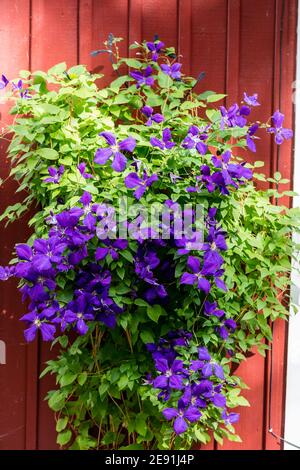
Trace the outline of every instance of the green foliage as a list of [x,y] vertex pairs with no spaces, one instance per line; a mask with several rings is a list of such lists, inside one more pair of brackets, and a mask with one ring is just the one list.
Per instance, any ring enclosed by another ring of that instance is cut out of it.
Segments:
[[[120,253],[120,259],[114,262],[109,256],[106,262],[116,279],[109,293],[119,306],[127,306],[126,312],[120,316],[117,329],[109,332],[92,322],[87,335],[71,340],[65,335],[58,338],[61,350],[56,360],[49,361],[45,373],[55,374],[58,390],[48,392],[48,404],[55,413],[58,445],[75,449],[166,449],[170,448],[187,449],[195,442],[207,443],[211,433],[220,445],[224,438],[240,443],[232,425],[222,425],[218,411],[212,405],[203,411],[201,422],[190,427],[183,437],[176,437],[171,426],[161,416],[162,405],[153,390],[143,384],[143,380],[151,368],[151,362],[144,344],[156,341],[170,330],[184,326],[193,331],[196,343],[206,345],[216,359],[224,366],[228,383],[226,394],[229,407],[250,406],[240,393],[245,386],[240,378],[229,375],[231,366],[242,361],[247,353],[255,346],[263,356],[272,339],[271,322],[279,318],[286,318],[290,283],[290,262],[293,255],[291,232],[299,228],[299,211],[276,205],[271,201],[294,194],[289,192],[278,193],[278,184],[286,184],[279,173],[268,179],[262,174],[255,174],[255,180],[231,191],[229,197],[220,197],[219,193],[200,192],[188,194],[185,187],[193,185],[200,166],[210,160],[212,153],[201,156],[195,151],[181,148],[165,153],[149,145],[150,136],[161,137],[162,127],[171,127],[175,142],[181,142],[191,124],[202,126],[213,124],[208,147],[220,153],[231,148],[237,156],[244,145],[247,129],[220,129],[220,111],[209,106],[226,96],[211,91],[198,95],[194,92],[195,80],[189,77],[177,82],[162,72],[156,63],[151,64],[157,76],[155,87],[138,89],[127,68],[141,69],[145,62],[145,46],[139,59],[120,59],[116,51],[114,69],[125,72],[105,88],[101,88],[101,76],[90,74],[82,65],[67,70],[64,62],[46,71],[22,72],[24,83],[28,85],[32,98],[27,100],[17,99],[10,112],[16,117],[9,130],[13,135],[8,151],[12,166],[11,175],[18,183],[20,192],[25,190],[28,194],[23,201],[7,208],[0,218],[13,221],[34,204],[36,209],[30,223],[35,231],[32,238],[43,236],[47,231],[46,217],[76,205],[83,191],[91,193],[96,201],[116,205],[121,195],[126,195],[133,202],[132,192],[123,185],[124,176],[115,173],[109,165],[99,166],[94,163],[95,150],[104,144],[99,132],[113,131],[120,140],[130,135],[137,140],[135,155],[148,169],[150,174],[157,172],[159,176],[155,191],[146,193],[143,200],[145,206],[170,199],[174,201],[197,203],[218,208],[223,227],[228,233],[228,250],[225,254],[225,281],[229,289],[226,294],[214,289],[214,295],[220,305],[238,324],[238,328],[224,344],[215,332],[216,318],[202,315],[202,301],[197,290],[186,290],[183,296],[176,298],[176,285],[169,286],[174,297],[174,311],[167,311],[160,305],[150,305],[141,298],[131,299],[133,254],[136,250],[136,241],[130,241],[128,249]],[[145,104],[154,107],[165,116],[165,122],[148,127],[144,125],[145,118],[138,110]],[[58,300],[64,306],[72,297],[72,274],[60,278]],[[65,165],[65,171],[59,184],[44,183],[50,165]],[[85,162],[94,179],[84,179],[77,170],[78,162]],[[267,181],[273,184],[273,190],[257,190],[257,182]],[[182,178],[175,185],[170,182],[170,172]],[[178,263],[176,274],[177,279],[185,269],[185,264]],[[234,352],[231,358],[225,352],[230,349]],[[255,162],[254,172],[263,162]]]

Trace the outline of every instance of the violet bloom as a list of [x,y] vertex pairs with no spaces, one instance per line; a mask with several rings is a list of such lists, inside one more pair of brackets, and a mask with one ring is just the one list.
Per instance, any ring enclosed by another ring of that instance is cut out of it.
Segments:
[[247,122],[247,117],[251,111],[249,107],[244,105],[240,107],[235,103],[235,104],[231,106],[228,110],[223,106],[220,107],[221,117],[221,121],[220,126],[222,130],[226,127],[235,127],[237,126],[241,128],[245,126]]
[[221,230],[214,227],[210,227],[209,230],[208,234],[206,238],[206,242],[202,245],[202,250],[207,251],[211,250],[212,251],[216,250],[218,249],[222,251],[226,251],[227,249],[226,239],[225,238],[226,232]]
[[28,89],[24,90],[23,89],[23,84],[22,80],[19,80],[17,84],[16,84],[12,82],[12,87],[14,91],[18,91],[20,96],[20,98],[24,99],[28,99],[32,97],[29,94],[29,93]]
[[50,176],[42,181],[44,182],[58,184],[64,172],[64,167],[65,166],[61,165],[60,166],[57,170],[56,168],[52,166],[48,167],[48,172]]
[[134,78],[136,81],[136,87],[139,88],[144,85],[151,86],[149,87],[153,86],[154,82],[154,77],[152,76],[152,72],[153,72],[152,68],[149,64],[145,69],[141,70],[137,70],[130,72],[130,76]]
[[224,421],[226,426],[228,424],[233,424],[239,421],[240,414],[238,413],[232,413],[234,412],[229,413],[224,410],[221,415],[221,417]]
[[169,149],[173,148],[176,144],[172,140],[172,136],[171,132],[169,128],[165,128],[162,133],[162,140],[159,139],[155,137],[150,137],[150,142],[153,147],[157,147],[161,149],[162,150]]
[[201,173],[201,177],[200,178],[201,181],[205,186],[208,192],[211,193],[215,190],[216,186],[213,180],[213,176],[211,174],[211,170],[209,166],[207,165],[202,165],[200,169]]
[[153,108],[149,106],[145,106],[141,108],[141,112],[148,118],[147,122],[145,123],[147,126],[151,126],[153,122],[158,123],[159,123],[163,122],[165,118],[164,117],[162,114],[157,113],[153,114]]
[[275,141],[278,145],[282,144],[285,139],[287,140],[292,138],[293,136],[293,132],[291,129],[283,128],[282,126],[284,118],[284,114],[283,114],[278,110],[273,114],[272,118],[274,127],[271,127],[267,129],[268,134],[269,133],[274,133],[275,135]]
[[165,45],[163,42],[159,41],[154,41],[156,42],[147,42],[146,45],[149,51],[152,52],[152,60],[156,62],[157,62],[159,54],[159,52],[163,49]]
[[8,266],[4,267],[0,266],[0,280],[5,281],[7,280],[14,275],[15,269],[13,265],[12,267]]
[[75,324],[77,332],[81,335],[86,334],[88,330],[88,326],[86,321],[90,320],[94,320],[93,309],[90,305],[85,295],[81,295],[75,300],[69,303],[67,306],[63,317],[62,330],[64,330],[67,324]]
[[245,92],[244,93],[244,99],[245,103],[249,106],[254,106],[252,107],[259,106],[260,106],[260,103],[258,101],[258,94],[256,93],[250,96]]
[[125,179],[125,184],[127,188],[132,189],[136,188],[134,192],[134,197],[139,201],[146,191],[147,188],[151,186],[154,182],[158,180],[158,178],[157,174],[154,174],[150,176],[147,175],[146,171],[143,172],[143,176],[144,177],[140,178],[137,173],[133,172],[127,175]]
[[219,309],[218,310],[217,302],[213,302],[205,301],[204,304],[204,314],[208,316],[215,316],[218,318],[220,318],[225,315],[225,312],[223,310]]
[[82,177],[85,179],[93,178],[93,175],[85,171],[86,169],[86,163],[82,162],[77,165],[77,169],[78,169]]
[[175,433],[179,435],[183,433],[188,429],[188,425],[187,421],[193,423],[200,419],[202,415],[200,411],[194,406],[190,406],[185,409],[185,408],[179,406],[178,409],[172,408],[167,408],[162,411],[163,416],[169,421],[175,418],[175,420],[173,425]]
[[179,63],[175,63],[171,65],[171,66],[167,64],[161,64],[161,68],[162,72],[166,74],[172,78],[176,80],[180,80],[181,76],[181,74],[180,70],[182,66],[183,65]]
[[211,287],[210,282],[206,278],[206,276],[214,276],[217,285],[217,279],[219,272],[220,263],[224,260],[220,259],[215,256],[210,256],[209,259],[204,260],[202,268],[200,262],[199,258],[192,256],[188,256],[187,266],[193,273],[184,272],[180,280],[180,284],[195,285],[207,295],[210,291]]
[[167,389],[169,388],[179,390],[184,387],[183,383],[186,373],[182,360],[175,360],[170,366],[166,359],[162,357],[155,358],[155,366],[158,371],[162,373],[162,374],[155,378],[153,384],[153,388],[163,389]]
[[226,340],[229,336],[232,333],[236,330],[237,326],[236,322],[232,319],[229,318],[224,321],[218,329],[217,329],[219,333],[221,338],[224,340]]
[[254,135],[258,128],[259,128],[259,124],[257,123],[255,123],[249,127],[246,138],[247,146],[251,152],[256,152],[256,146],[254,142],[254,139],[259,139],[259,137],[255,136]]
[[3,73],[0,80],[0,90],[5,88],[9,83],[9,81]]
[[229,194],[229,193],[226,187],[230,185],[238,189],[238,185],[236,181],[233,180],[233,178],[237,179],[241,184],[243,178],[249,180],[251,179],[253,175],[251,170],[245,167],[245,163],[239,164],[230,163],[231,155],[230,151],[228,150],[222,154],[221,159],[215,156],[212,157],[212,162],[216,168],[222,169],[220,173],[215,173],[212,177],[213,182],[218,185],[220,189],[223,194]]
[[182,143],[182,147],[186,148],[187,149],[191,149],[196,148],[197,152],[202,155],[206,155],[205,154],[207,150],[207,146],[204,142],[208,137],[206,130],[210,127],[208,126],[204,129],[199,129],[197,126],[193,125],[189,128],[187,136],[185,138]]
[[[56,238],[51,237],[47,240],[43,239],[36,239],[33,245],[34,251],[34,255],[32,259],[32,265],[34,269],[38,272],[42,272],[50,270],[52,267],[52,263],[60,263],[63,257],[63,253],[67,246],[67,244]],[[20,251],[17,246],[17,255]]]
[[123,250],[127,248],[128,246],[128,240],[124,239],[117,239],[113,241],[108,239],[104,240],[101,241],[107,246],[105,247],[101,247],[96,249],[95,256],[95,258],[97,261],[105,259],[109,254],[113,260],[118,260],[119,256],[117,250]]
[[122,310],[108,295],[107,289],[101,295],[100,301],[100,305],[94,309],[96,313],[96,320],[100,321],[109,328],[115,328],[117,321],[116,315],[122,313]]
[[28,322],[31,324],[28,328],[24,330],[24,335],[27,342],[31,342],[35,339],[37,331],[39,330],[41,331],[42,339],[45,341],[51,341],[54,339],[54,335],[56,330],[55,326],[51,324],[41,320],[35,311],[33,311],[21,317],[20,320]]
[[133,137],[129,137],[123,140],[119,143],[117,143],[116,138],[111,132],[101,132],[99,135],[103,137],[106,141],[109,147],[105,148],[100,148],[96,151],[94,161],[98,164],[102,165],[106,163],[113,156],[112,168],[118,172],[122,172],[126,168],[127,160],[126,156],[121,152],[126,151],[132,153],[136,146],[136,141]]

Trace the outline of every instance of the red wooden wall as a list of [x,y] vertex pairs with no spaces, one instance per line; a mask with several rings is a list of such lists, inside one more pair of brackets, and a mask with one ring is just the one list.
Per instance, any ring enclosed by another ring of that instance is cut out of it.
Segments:
[[[203,70],[207,75],[199,86],[199,91],[207,89],[230,94],[227,105],[241,99],[243,91],[258,92],[263,108],[256,110],[256,118],[266,119],[278,106],[286,115],[286,125],[291,128],[293,117],[291,84],[294,79],[297,6],[296,0],[111,0],[0,0],[0,72],[14,78],[20,69],[46,69],[58,62],[66,61],[70,66],[80,62],[88,65],[91,70],[105,72],[108,80],[113,76],[107,56],[90,57],[90,51],[98,48],[111,32],[125,39],[120,48],[126,55],[128,46],[133,40],[152,39],[155,33],[168,45],[175,45],[182,55],[185,72],[196,75]],[[0,449],[55,449],[55,435],[53,418],[43,399],[49,386],[49,379],[37,380],[49,353],[47,348],[36,343],[29,346],[24,344],[19,317],[23,310],[15,284],[1,284],[0,317],[0,338],[7,343],[7,365],[0,365]],[[242,410],[238,430],[243,440],[242,444],[225,444],[224,449],[279,449],[280,445],[268,431],[270,410],[272,429],[278,434],[283,434],[286,325],[279,321],[274,327],[273,353],[265,359],[256,355],[250,358],[240,367],[240,371],[250,390],[245,393],[252,406]],[[270,136],[260,142],[256,159],[265,161],[268,175],[278,169],[287,179],[292,177],[292,143],[287,143],[277,152]],[[1,227],[0,259],[2,264],[8,261],[15,242],[22,242],[26,237],[26,221],[22,219],[8,228]],[[0,211],[17,199],[14,194],[15,184],[9,180],[0,190]],[[0,171],[3,179],[8,175],[8,167],[5,157],[5,141],[0,141]],[[0,97],[0,128],[8,121],[7,110]],[[272,380],[270,380],[271,358],[273,362]],[[218,448],[213,442],[208,448]],[[271,403],[268,397],[272,386]]]

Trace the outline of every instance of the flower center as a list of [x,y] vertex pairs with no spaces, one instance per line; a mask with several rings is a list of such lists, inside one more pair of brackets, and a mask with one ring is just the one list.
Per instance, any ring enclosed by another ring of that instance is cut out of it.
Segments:
[[166,375],[166,377],[171,377],[172,375],[172,371],[171,370],[167,370]]
[[111,146],[111,150],[115,153],[116,151],[117,153],[119,149],[117,144]]

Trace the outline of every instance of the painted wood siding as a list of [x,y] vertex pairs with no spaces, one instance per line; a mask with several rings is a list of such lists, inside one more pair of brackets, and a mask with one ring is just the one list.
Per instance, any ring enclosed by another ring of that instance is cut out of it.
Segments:
[[[255,109],[252,117],[263,120],[279,107],[286,115],[286,127],[293,125],[292,84],[294,79],[297,0],[291,0],[143,0],[0,0],[0,72],[14,78],[20,69],[46,69],[58,62],[67,61],[69,66],[79,63],[87,64],[90,70],[107,74],[106,83],[114,76],[107,55],[91,58],[90,51],[99,48],[110,32],[124,38],[121,48],[122,53],[126,54],[130,43],[135,40],[150,39],[156,34],[168,45],[175,45],[182,55],[185,72],[196,75],[205,70],[205,78],[198,86],[200,92],[209,89],[228,94],[227,105],[240,100],[244,90],[250,93],[257,92],[264,107]],[[21,323],[17,320],[24,311],[14,281],[0,285],[0,337],[7,345],[7,365],[0,365],[0,449],[55,449],[54,419],[43,399],[52,382],[47,378],[38,382],[38,376],[49,355],[48,346],[36,343],[28,346],[24,343]],[[279,321],[274,326],[273,353],[265,359],[257,355],[251,357],[238,369],[251,389],[245,393],[251,404],[251,408],[242,409],[238,430],[243,440],[242,444],[226,443],[224,449],[280,449],[280,444],[268,431],[270,410],[272,430],[282,435],[283,429],[285,374],[285,352],[287,324]],[[287,142],[280,150],[274,147],[271,136],[260,141],[258,154],[246,157],[265,161],[267,174],[279,170],[286,179],[292,177],[292,142]],[[1,226],[0,260],[2,264],[9,260],[14,244],[23,241],[28,234],[25,217],[12,226]],[[0,210],[17,201],[15,182],[7,181],[0,191]],[[0,162],[1,178],[6,179],[9,170],[5,155],[5,141],[0,140]],[[0,127],[10,120],[7,110],[0,97]],[[215,442],[206,448],[218,448]],[[272,386],[271,402],[268,396]],[[270,379],[272,361],[272,382]]]

